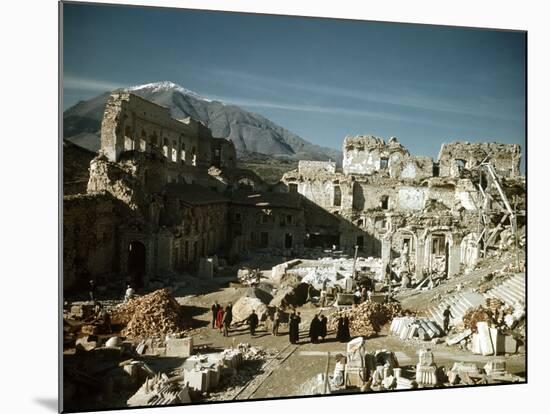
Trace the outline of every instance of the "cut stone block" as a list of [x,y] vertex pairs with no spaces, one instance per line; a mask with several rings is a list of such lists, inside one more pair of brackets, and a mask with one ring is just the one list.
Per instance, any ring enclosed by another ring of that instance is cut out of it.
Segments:
[[482,355],[494,355],[494,350],[490,332],[489,327],[487,322],[478,322],[477,325],[479,342],[480,346],[480,350]]
[[166,341],[166,356],[177,357],[187,357],[191,356],[193,348],[193,341],[192,337],[188,337],[184,338],[171,338]]

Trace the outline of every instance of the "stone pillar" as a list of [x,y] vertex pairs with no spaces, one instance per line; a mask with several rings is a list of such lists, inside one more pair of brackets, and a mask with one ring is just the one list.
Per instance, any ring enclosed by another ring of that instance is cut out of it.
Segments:
[[417,244],[416,242],[415,261],[416,259],[415,268],[415,278],[419,281],[423,280],[424,276],[423,274],[424,264],[425,240],[425,232],[418,232],[416,236]]
[[384,279],[386,275],[386,270],[388,265],[391,261],[391,246],[392,234],[388,232],[381,237],[381,251],[382,273],[382,279]]
[[459,273],[460,267],[461,250],[460,243],[460,238],[456,235],[451,235],[449,238],[448,276],[450,277],[454,276]]

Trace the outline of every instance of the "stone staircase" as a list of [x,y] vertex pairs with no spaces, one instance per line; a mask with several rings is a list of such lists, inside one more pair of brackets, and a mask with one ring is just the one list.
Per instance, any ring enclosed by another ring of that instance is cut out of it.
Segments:
[[451,324],[456,324],[462,322],[462,318],[469,308],[476,307],[485,302],[485,299],[483,295],[475,292],[459,292],[459,293],[449,296],[442,300],[439,304],[428,309],[428,314],[439,326],[443,327],[443,312],[449,304],[453,319]]
[[476,307],[485,303],[486,298],[498,298],[508,305],[513,306],[519,300],[525,303],[525,273],[520,273],[510,277],[500,284],[487,291],[484,295],[476,292],[460,292],[447,297],[438,304],[428,309],[428,316],[440,326],[443,327],[443,312],[448,305],[450,305],[450,309],[453,316],[452,324],[456,324],[461,323],[464,315],[469,308]]
[[513,306],[517,301],[525,303],[526,284],[525,273],[519,273],[507,279],[499,285],[491,289],[484,294],[484,298],[496,298],[502,300],[506,305]]

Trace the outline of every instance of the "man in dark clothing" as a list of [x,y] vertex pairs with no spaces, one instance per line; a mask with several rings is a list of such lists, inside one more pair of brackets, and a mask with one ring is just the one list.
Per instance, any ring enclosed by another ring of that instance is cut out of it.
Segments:
[[250,314],[246,320],[249,326],[250,330],[251,336],[255,336],[255,332],[259,322],[257,314],[256,315],[255,310],[252,310],[252,313]]
[[450,309],[450,305],[449,304],[443,312],[443,328],[445,333],[447,333],[449,329],[449,326],[450,318],[454,318],[454,317],[451,313]]
[[323,343],[327,334],[327,325],[328,321],[325,315],[321,315],[320,318],[320,324],[319,335],[322,339]]
[[217,319],[218,312],[221,307],[218,303],[219,302],[215,301],[211,308],[212,314],[212,328],[215,328],[216,324],[216,317]]
[[226,306],[222,321],[223,327],[223,336],[229,336],[229,327],[232,321],[232,308],[230,303],[228,306]]
[[289,319],[289,339],[290,343],[295,344],[300,341],[299,340],[299,325],[301,321],[300,315],[299,313],[297,314],[295,310],[294,310],[292,314],[290,314]]
[[341,316],[339,316],[337,322],[337,326],[336,339],[341,342],[343,342],[343,317]]
[[309,335],[311,343],[318,343],[318,338],[320,334],[320,325],[321,325],[318,314],[314,316],[310,324],[309,333]]

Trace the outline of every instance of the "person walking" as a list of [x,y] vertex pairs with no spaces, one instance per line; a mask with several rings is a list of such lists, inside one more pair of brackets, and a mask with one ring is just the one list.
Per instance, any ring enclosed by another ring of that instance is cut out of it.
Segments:
[[273,319],[272,331],[272,335],[277,336],[278,336],[278,331],[280,323],[281,317],[281,312],[280,308],[277,307],[274,314]]
[[221,331],[223,327],[223,322],[224,310],[222,306],[219,306],[219,308],[216,317],[216,328],[220,330]]
[[247,318],[246,320],[249,326],[251,336],[255,336],[255,332],[259,322],[257,314],[256,314],[254,308],[251,313]]
[[223,327],[223,336],[229,337],[229,328],[231,324],[232,320],[232,308],[230,303],[225,309],[222,321]]
[[450,318],[454,318],[454,317],[451,313],[450,309],[450,305],[449,304],[443,312],[443,328],[445,333],[448,333],[449,329],[449,326]]
[[216,327],[216,323],[218,312],[219,311],[221,307],[218,303],[218,301],[215,301],[213,305],[211,306],[212,318],[212,328],[214,328]]

